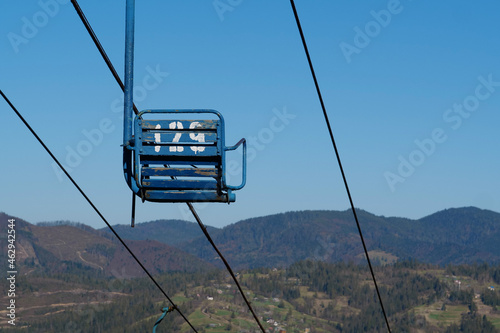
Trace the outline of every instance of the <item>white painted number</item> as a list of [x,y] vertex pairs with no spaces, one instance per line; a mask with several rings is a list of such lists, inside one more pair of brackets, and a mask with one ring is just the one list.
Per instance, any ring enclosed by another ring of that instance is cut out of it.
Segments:
[[[196,134],[192,133],[189,134],[190,138],[191,139],[200,142],[205,142],[205,134],[203,133]],[[196,154],[198,152],[203,152],[205,149],[205,147],[201,146],[191,146],[191,151],[192,149],[195,153]],[[192,122],[189,127],[191,129],[197,128],[201,128],[201,126],[199,122]]]
[[[160,143],[161,141],[161,134],[159,133],[154,133],[155,143]],[[155,152],[159,152],[161,147],[157,145],[156,147],[155,145]],[[159,124],[158,123],[155,127],[155,129],[161,129],[161,125]]]
[[[194,134],[193,132],[189,134],[190,139],[196,141],[201,142],[205,142],[205,134],[203,133]],[[177,121],[178,122],[172,122],[168,125],[170,129],[183,129],[183,126],[181,122]],[[195,154],[199,152],[203,152],[206,148],[203,146],[191,146],[191,150],[195,152]],[[168,151],[175,152],[183,152],[184,147],[180,146],[171,146]],[[189,127],[189,129],[201,128],[202,127],[199,122],[192,122]],[[177,132],[174,137],[172,142],[175,143],[179,142],[182,134],[181,132]],[[160,134],[155,134],[155,142],[160,142]],[[155,146],[155,151],[159,152],[159,146]],[[162,128],[157,125],[157,129]]]
[[[169,128],[172,129],[183,129],[182,123],[178,121],[179,122],[172,122],[169,124]],[[180,146],[171,146],[170,148],[169,146],[169,151],[173,152],[177,151],[178,152],[182,152],[184,149],[184,147]],[[182,134],[183,133],[177,132],[174,137],[173,141],[174,143],[179,142]]]

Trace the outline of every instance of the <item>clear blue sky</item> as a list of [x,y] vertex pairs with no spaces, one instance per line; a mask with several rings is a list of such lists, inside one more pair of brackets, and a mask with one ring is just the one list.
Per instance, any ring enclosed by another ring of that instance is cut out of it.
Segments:
[[[419,218],[448,207],[471,206],[500,211],[500,130],[500,39],[499,2],[491,0],[478,5],[469,1],[316,1],[296,0],[297,6],[356,206],[379,215]],[[237,193],[235,204],[195,204],[207,225],[222,226],[247,218],[292,210],[323,209],[345,210],[349,204],[293,16],[289,1],[209,0],[205,1],[136,1],[136,26],[135,79],[141,93],[135,101],[139,108],[213,108],[225,115],[227,144],[234,144],[242,137],[249,139],[252,150],[246,187]],[[22,1],[5,0],[0,5],[0,87],[49,146],[112,224],[129,224],[131,195],[121,171],[121,93],[68,0]],[[54,169],[53,162],[4,102],[0,101],[1,179],[0,210],[30,221],[73,220],[100,228],[104,225],[72,185]],[[123,74],[125,1],[83,1],[79,2],[121,76]],[[191,220],[183,204],[137,204],[137,221],[177,218]]]

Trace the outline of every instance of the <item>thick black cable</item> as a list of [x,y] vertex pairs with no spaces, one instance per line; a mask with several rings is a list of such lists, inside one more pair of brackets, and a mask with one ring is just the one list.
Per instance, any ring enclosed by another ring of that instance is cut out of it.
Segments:
[[[246,297],[234,273],[226,260],[213,241],[207,230],[191,203],[187,202],[188,207],[197,221],[200,227],[210,243],[221,258],[237,286],[248,307],[262,331],[265,333],[265,330],[259,320],[250,303]],[[77,0],[71,0],[71,1],[81,20],[95,44],[115,79],[120,86],[123,92],[125,91],[124,85],[113,66],[105,51],[85,16],[78,3]],[[138,113],[134,103],[134,110],[136,114]]]
[[185,202],[188,206],[199,225],[208,240],[223,262],[234,281],[238,288],[244,300],[261,330],[265,333],[265,330],[259,320],[250,303],[244,293],[241,286],[228,262],[226,260],[222,253],[221,253],[212,239],[205,226],[202,222],[198,215],[193,206],[190,202]]
[[319,86],[308,49],[294,2],[294,0],[290,0],[290,1],[302,42],[307,58],[318,96],[323,112],[324,117],[326,122],[331,140],[342,176],[351,207],[356,223],[360,237],[364,250],[377,294],[388,330],[390,333],[391,331],[387,315],[383,305],[383,303],[369,256],[355,208],[344,171],[333,133]]
[[[116,81],[119,85],[123,92],[125,92],[125,87],[113,65],[106,53],[95,33],[83,12],[77,1],[78,0],[71,0],[71,2],[81,20],[92,39],[94,43],[112,74]],[[140,113],[134,103],[133,108],[135,114]]]
[[0,91],[1,95],[20,119],[37,140],[65,174],[68,178],[78,190],[85,199],[95,211],[117,238],[139,265],[157,287],[172,305],[196,333],[197,331],[172,300],[166,293],[149,272],[141,262],[135,255],[127,245],[97,208],[90,199],[70,175],[64,167],[46,145],[20,113],[1,90]]
[[[76,0],[71,0],[72,4],[78,15],[85,27],[87,31],[101,55],[116,81],[124,93],[125,91],[125,87],[113,65],[91,26],[81,8]],[[132,213],[131,226],[134,227],[135,221],[135,194],[132,194]],[[136,115],[139,113],[138,109],[134,103],[132,103],[133,110]]]

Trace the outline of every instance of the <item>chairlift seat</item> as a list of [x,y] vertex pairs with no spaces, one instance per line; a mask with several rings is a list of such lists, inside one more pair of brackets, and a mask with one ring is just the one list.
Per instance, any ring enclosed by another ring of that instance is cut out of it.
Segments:
[[[137,194],[144,200],[158,202],[235,202],[235,195],[231,191],[240,189],[245,185],[246,171],[246,142],[243,138],[239,143],[231,147],[225,147],[224,126],[224,120],[221,114],[214,110],[146,110],[139,113],[134,120],[134,137],[133,141],[134,157],[134,179],[139,190]],[[241,185],[233,186],[226,184],[225,169],[225,151],[237,149],[243,143],[243,172]],[[181,119],[175,119],[186,114],[206,116],[191,120]],[[144,119],[151,115],[158,119]],[[218,119],[206,119],[211,116]]]

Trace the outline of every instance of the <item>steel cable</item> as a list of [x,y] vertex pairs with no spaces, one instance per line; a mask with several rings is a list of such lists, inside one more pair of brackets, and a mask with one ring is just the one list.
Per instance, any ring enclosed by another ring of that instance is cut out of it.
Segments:
[[1,95],[20,119],[42,146],[55,162],[61,169],[85,199],[95,211],[117,238],[135,260],[152,281],[172,305],[179,313],[194,331],[197,332],[197,331],[189,321],[185,315],[181,312],[172,300],[166,293],[141,262],[123,240],[109,223],[90,199],[76,182],[67,171],[64,167],[55,156],[33,129],[20,113],[1,90],[0,91]]
[[295,5],[293,0],[290,0],[290,2],[301,38],[303,46],[309,65],[323,113],[325,121],[326,122],[337,160],[342,176],[345,187],[349,200],[356,224],[367,260],[376,291],[387,327],[388,331],[391,332],[390,326],[377,283],[367,248],[364,239],[351,194],[349,188],[347,180],[343,167],[330,123],[317,79],[315,73],[304,35],[297,12]]

